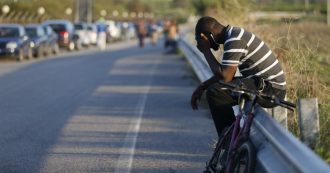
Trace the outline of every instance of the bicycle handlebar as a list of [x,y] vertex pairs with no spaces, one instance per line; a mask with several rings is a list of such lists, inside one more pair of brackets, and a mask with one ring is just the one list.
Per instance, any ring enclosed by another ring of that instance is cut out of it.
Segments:
[[226,88],[234,92],[241,93],[245,93],[257,96],[260,96],[268,99],[275,104],[290,110],[293,112],[296,106],[295,104],[278,98],[274,95],[270,95],[263,93],[260,92],[256,90],[252,90],[244,87],[243,85],[239,85],[231,83],[223,82],[224,81],[219,81],[220,84]]

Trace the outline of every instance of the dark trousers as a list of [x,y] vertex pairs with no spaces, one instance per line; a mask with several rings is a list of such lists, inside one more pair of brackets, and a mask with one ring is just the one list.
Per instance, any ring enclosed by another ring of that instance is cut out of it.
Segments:
[[145,35],[143,34],[138,34],[139,44],[140,47],[144,47],[144,39]]
[[[238,98],[232,95],[232,93],[230,90],[226,90],[220,89],[223,88],[219,83],[215,83],[208,88],[206,92],[206,96],[212,116],[217,132],[218,136],[220,136],[222,132],[225,127],[231,125],[235,120],[234,113],[232,107],[238,103]],[[234,79],[233,81],[235,84],[238,80],[244,84],[248,88],[252,90],[258,90],[263,88],[262,92],[266,93],[270,95],[274,95],[283,100],[287,91],[274,88],[268,83],[264,83],[261,79],[250,78],[252,79]],[[270,108],[276,106],[264,99],[260,98],[256,102],[263,107]]]

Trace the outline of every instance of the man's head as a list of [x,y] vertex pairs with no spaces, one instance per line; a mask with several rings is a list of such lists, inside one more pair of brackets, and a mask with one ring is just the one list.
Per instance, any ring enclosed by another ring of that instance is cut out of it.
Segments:
[[221,24],[215,19],[211,17],[206,16],[199,19],[196,25],[195,30],[195,38],[198,43],[199,38],[200,39],[204,39],[202,37],[202,35],[206,36],[207,39],[210,43],[211,48],[215,50],[218,50],[221,43],[222,45],[224,41],[223,34],[222,34],[225,27]]

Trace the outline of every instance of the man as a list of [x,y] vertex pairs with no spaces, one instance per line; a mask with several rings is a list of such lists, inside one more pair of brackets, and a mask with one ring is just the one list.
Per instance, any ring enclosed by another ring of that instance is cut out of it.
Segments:
[[[286,90],[286,83],[283,71],[280,64],[272,52],[262,40],[252,33],[247,31],[242,28],[230,26],[224,26],[215,19],[211,17],[201,17],[197,23],[195,29],[195,38],[197,42],[197,47],[203,54],[213,73],[212,77],[201,84],[193,93],[191,99],[191,105],[194,110],[198,109],[197,103],[204,91],[207,89],[206,96],[217,131],[219,137],[225,127],[231,124],[235,119],[235,118],[232,108],[233,105],[237,104],[237,98],[233,97],[230,91],[220,89],[222,88],[218,81],[222,80],[226,82],[237,82],[239,81],[248,88],[258,90],[265,93],[276,96],[281,99],[285,98]],[[223,45],[224,49],[222,60],[220,63],[215,58],[210,49],[219,50],[221,44]],[[258,101],[259,105],[267,108],[276,106],[261,98]],[[238,68],[242,75],[239,79],[234,76]]]
[[139,45],[140,47],[144,47],[145,43],[144,45],[144,38],[146,37],[147,33],[147,31],[144,19],[139,19],[136,24],[136,28],[137,34],[139,41]]

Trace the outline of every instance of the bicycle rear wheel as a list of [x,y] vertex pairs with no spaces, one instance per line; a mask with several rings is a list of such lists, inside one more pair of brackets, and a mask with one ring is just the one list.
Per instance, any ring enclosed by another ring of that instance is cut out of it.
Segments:
[[250,141],[246,141],[239,147],[234,156],[233,163],[233,173],[253,173],[254,171],[255,162],[256,154],[255,149],[251,142]]

